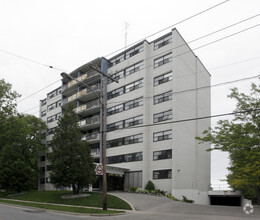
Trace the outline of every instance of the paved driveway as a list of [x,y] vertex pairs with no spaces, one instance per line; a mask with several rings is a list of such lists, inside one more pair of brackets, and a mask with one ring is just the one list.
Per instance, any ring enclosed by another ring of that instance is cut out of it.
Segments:
[[121,198],[127,201],[133,205],[136,211],[153,212],[159,214],[159,213],[166,214],[180,214],[203,215],[225,216],[240,217],[256,217],[260,219],[260,208],[255,206],[254,213],[250,215],[245,214],[242,207],[218,206],[202,205],[179,202],[174,201],[168,198],[161,197],[143,194],[133,193],[117,192],[113,192],[112,194]]

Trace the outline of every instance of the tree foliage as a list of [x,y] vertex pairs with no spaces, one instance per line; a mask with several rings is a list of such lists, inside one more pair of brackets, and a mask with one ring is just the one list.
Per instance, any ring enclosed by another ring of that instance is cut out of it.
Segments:
[[0,139],[2,148],[0,154],[0,184],[1,188],[8,190],[14,190],[20,192],[23,190],[35,189],[37,187],[38,171],[38,151],[44,147],[41,142],[43,138],[43,133],[46,128],[46,124],[34,116],[28,115],[22,115],[18,114],[17,116],[11,116],[6,119],[4,126],[4,131],[0,135]]
[[240,191],[247,198],[260,201],[260,87],[252,83],[250,95],[248,95],[239,92],[237,88],[231,89],[231,93],[228,97],[236,100],[237,104],[234,113],[234,118],[231,120],[221,120],[217,122],[217,126],[213,129],[208,129],[203,132],[204,137],[195,138],[203,142],[209,142],[213,144],[213,148],[208,150],[220,150],[229,153],[231,164],[230,162],[229,173],[227,176],[227,181],[232,188]]
[[11,90],[12,85],[8,83],[7,84],[3,78],[1,81],[0,79],[0,122],[1,122],[6,118],[15,114],[16,110],[16,103],[13,102],[20,96],[17,92]]
[[93,162],[93,158],[91,156],[91,150],[87,142],[82,139],[82,134],[79,127],[78,122],[78,117],[73,109],[73,105],[69,105],[65,111],[63,117],[60,118],[58,122],[58,126],[56,130],[51,144],[53,152],[50,157],[50,161],[52,165],[52,169],[50,174],[51,182],[57,187],[73,187],[73,193],[79,193],[80,187],[88,187],[90,183],[94,182],[96,177],[95,174],[95,166]]

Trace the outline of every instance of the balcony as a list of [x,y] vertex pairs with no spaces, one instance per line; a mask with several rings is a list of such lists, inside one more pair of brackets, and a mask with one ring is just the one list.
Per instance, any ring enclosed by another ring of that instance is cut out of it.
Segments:
[[100,149],[98,148],[93,148],[95,149],[91,149],[91,156],[95,158],[101,157],[100,156]]
[[100,104],[99,100],[92,100],[94,101],[87,102],[87,103],[76,108],[74,110],[77,114],[84,117],[85,116],[90,115],[96,113],[100,111]]
[[90,134],[86,134],[83,138],[83,140],[87,141],[89,143],[98,143],[100,140],[100,134],[98,133],[94,133]]
[[97,94],[100,98],[101,88],[100,84],[97,84],[90,87],[91,88],[86,88],[83,90],[77,93],[77,99],[81,101],[85,102],[89,100],[97,98]]
[[80,129],[85,131],[91,129],[98,128],[100,125],[100,116],[93,116],[95,117],[88,118],[83,120],[79,122]]
[[100,84],[97,84],[90,87],[91,88],[86,88],[77,93],[74,94],[64,99],[63,99],[62,103],[62,107],[64,107],[69,103],[74,103],[72,104],[76,105],[76,100],[79,100],[83,102],[87,102],[87,101],[95,99],[99,97],[100,97],[101,91],[100,92],[101,87]]
[[101,77],[99,73],[95,71],[90,71],[86,73],[79,77],[75,78],[75,80],[72,80],[66,84],[62,86],[62,94],[66,96],[69,96],[76,92],[74,91],[77,90],[77,85],[82,85],[81,82],[88,84],[88,82],[91,82],[91,84],[95,83],[100,82],[100,77]]

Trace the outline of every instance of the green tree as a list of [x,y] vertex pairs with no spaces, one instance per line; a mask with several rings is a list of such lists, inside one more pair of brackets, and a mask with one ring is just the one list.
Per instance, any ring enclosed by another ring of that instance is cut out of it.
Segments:
[[28,115],[23,115],[19,114],[16,116],[11,116],[7,118],[4,127],[5,128],[4,132],[0,134],[2,149],[0,155],[0,185],[2,189],[9,190],[14,190],[20,192],[23,190],[35,189],[37,187],[38,171],[38,151],[43,149],[42,141],[43,137],[43,133],[46,128],[46,124],[34,116]]
[[16,103],[13,102],[20,96],[17,92],[13,91],[11,91],[12,85],[8,83],[7,84],[3,78],[1,81],[0,79],[0,122],[3,118],[7,118],[9,116],[13,116],[16,111]]
[[0,150],[1,150],[3,145],[3,141],[1,138],[1,133],[2,135],[6,132],[5,125],[8,118],[9,117],[15,115],[16,111],[16,105],[15,101],[20,95],[16,92],[11,90],[12,88],[11,84],[8,83],[7,84],[3,78],[1,81],[0,79]]
[[237,103],[234,112],[234,116],[232,120],[221,120],[217,122],[217,126],[213,129],[208,129],[203,132],[204,137],[197,137],[197,139],[203,142],[209,142],[213,144],[213,148],[208,150],[220,150],[229,153],[230,161],[229,173],[227,176],[227,183],[235,190],[239,190],[245,197],[254,201],[258,200],[258,205],[260,202],[260,97],[260,87],[252,83],[250,95],[248,95],[239,92],[237,88],[231,89],[231,93],[228,97],[236,100]]
[[58,122],[58,126],[56,130],[51,144],[53,152],[50,157],[50,161],[52,165],[52,169],[50,175],[51,180],[53,184],[57,187],[73,187],[73,194],[79,193],[80,187],[88,187],[90,183],[94,182],[96,178],[95,171],[95,166],[93,162],[93,158],[91,156],[91,151],[90,147],[86,141],[82,140],[82,134],[78,124],[79,120],[76,114],[73,109],[73,105],[69,105],[67,109],[64,111],[64,115],[60,118]]

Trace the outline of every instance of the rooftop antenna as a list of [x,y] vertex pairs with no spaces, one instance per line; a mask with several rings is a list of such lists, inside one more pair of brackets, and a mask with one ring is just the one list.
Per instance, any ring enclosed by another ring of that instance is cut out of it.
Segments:
[[127,30],[130,25],[125,21],[124,20],[125,26],[125,51],[127,47],[127,33],[128,35]]

